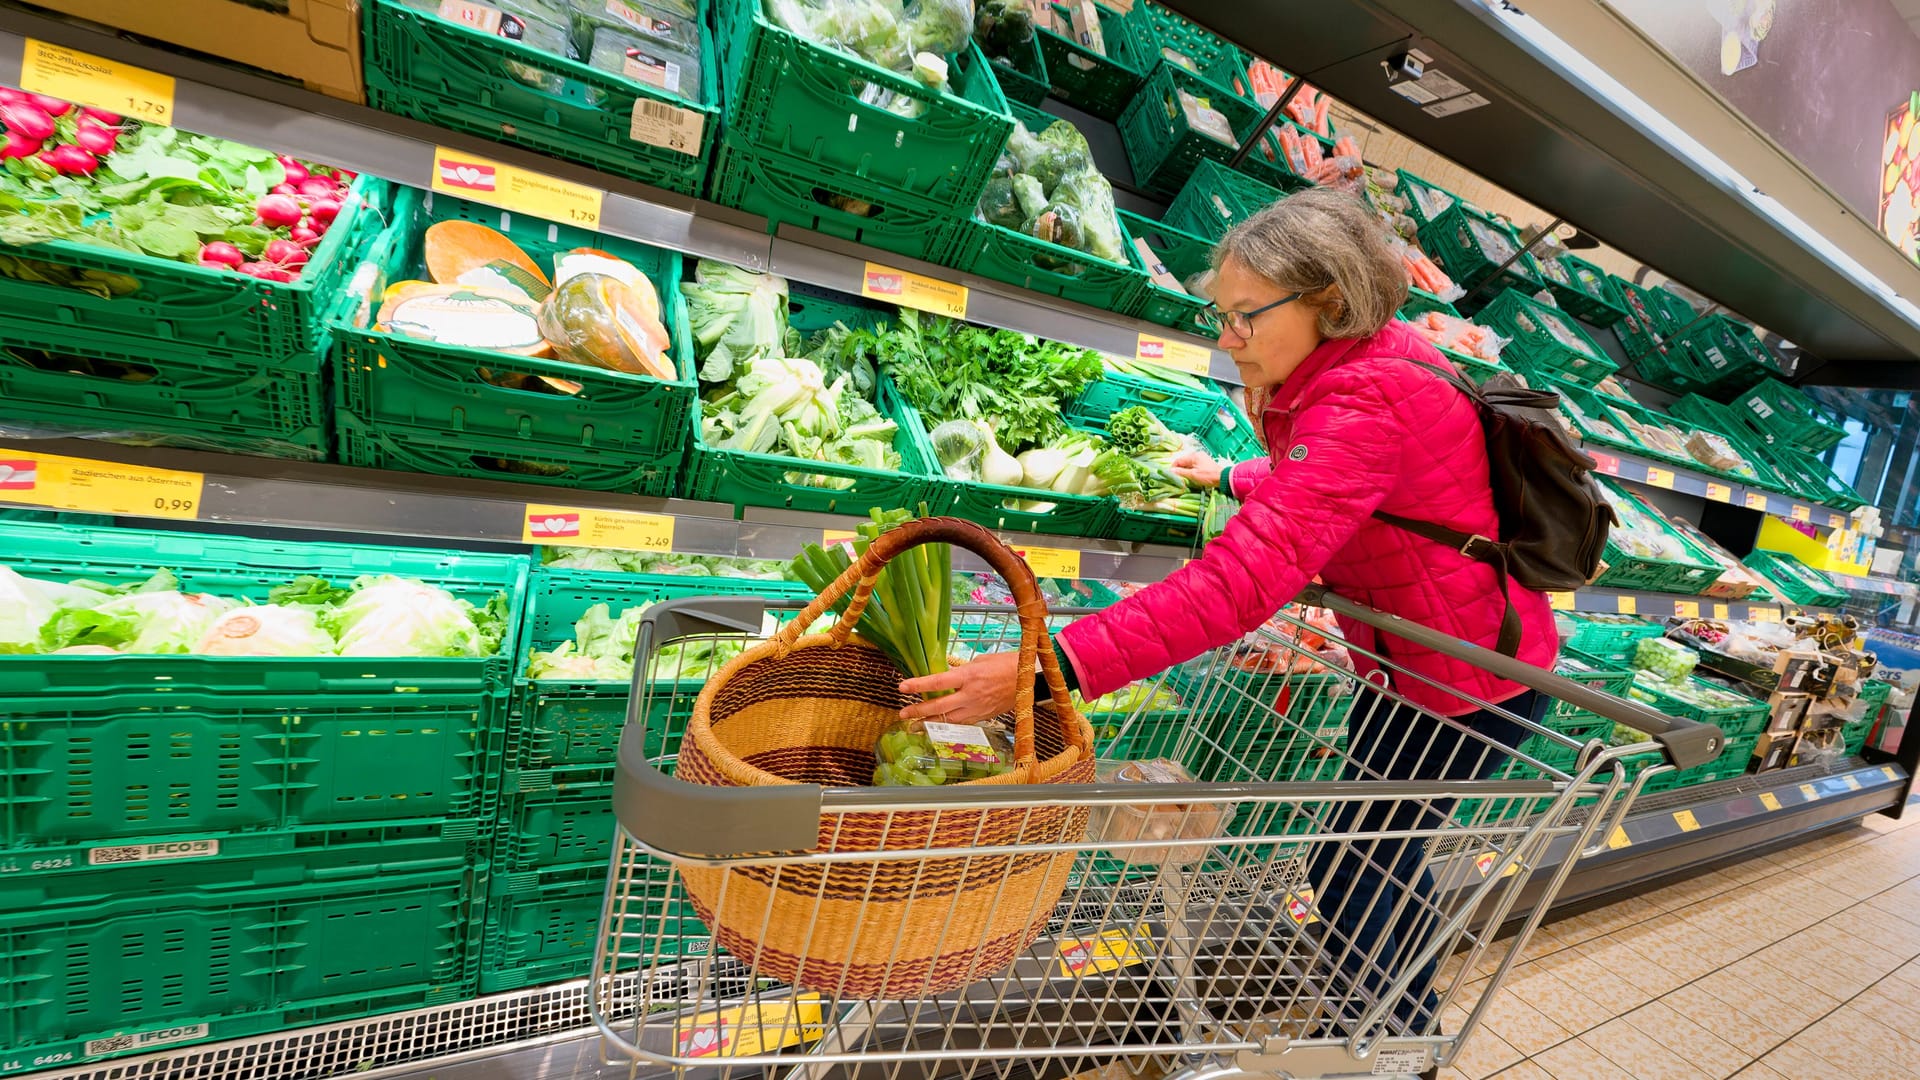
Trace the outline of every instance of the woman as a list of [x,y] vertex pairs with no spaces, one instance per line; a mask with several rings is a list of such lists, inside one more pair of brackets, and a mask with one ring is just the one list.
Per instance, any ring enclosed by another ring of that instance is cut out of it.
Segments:
[[[1491,566],[1373,517],[1376,510],[1489,537],[1499,534],[1478,407],[1442,373],[1453,369],[1439,352],[1394,317],[1407,295],[1403,266],[1375,216],[1352,195],[1314,188],[1273,204],[1230,232],[1216,251],[1215,316],[1220,346],[1231,356],[1258,410],[1270,457],[1222,468],[1199,454],[1182,461],[1185,474],[1201,484],[1224,483],[1244,504],[1200,558],[1160,583],[1061,630],[1055,646],[1069,680],[1087,701],[1231,642],[1261,626],[1316,576],[1342,596],[1492,649],[1511,603],[1520,621],[1519,660],[1550,668],[1559,642],[1547,599],[1514,583],[1503,597]],[[1536,696],[1525,687],[1358,623],[1342,622],[1347,641],[1412,673],[1394,678],[1393,690],[1419,708],[1355,709],[1345,776],[1352,779],[1484,779],[1505,759],[1489,743],[1514,747],[1526,733],[1509,715],[1531,716]],[[1365,997],[1409,963],[1436,920],[1421,842],[1368,840],[1319,843],[1310,870],[1333,959]],[[906,693],[953,692],[909,707],[902,715],[970,723],[1012,709],[1017,655],[1002,652],[901,686]],[[1330,834],[1438,827],[1452,811],[1451,799],[1420,806],[1386,800],[1338,804]],[[1411,998],[1399,1016],[1417,1031],[1433,1028],[1430,993],[1423,1009]],[[1412,984],[1422,989],[1432,981],[1429,963]]]

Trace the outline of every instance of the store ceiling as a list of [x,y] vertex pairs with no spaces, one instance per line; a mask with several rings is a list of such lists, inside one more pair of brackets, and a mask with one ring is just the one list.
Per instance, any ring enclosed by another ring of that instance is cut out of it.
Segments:
[[[1842,373],[1854,385],[1902,385],[1920,378],[1920,328],[1821,259],[1798,237],[1758,211],[1724,181],[1675,156],[1653,135],[1501,28],[1471,0],[1338,0],[1250,5],[1243,0],[1167,0],[1170,6],[1287,69],[1304,73],[1313,84],[1547,211],[1564,216],[1598,238],[1795,342],[1830,368],[1807,365],[1800,375],[1823,383]],[[1415,47],[1433,58],[1426,70],[1442,70],[1488,100],[1484,106],[1438,118],[1391,90],[1381,62]]]

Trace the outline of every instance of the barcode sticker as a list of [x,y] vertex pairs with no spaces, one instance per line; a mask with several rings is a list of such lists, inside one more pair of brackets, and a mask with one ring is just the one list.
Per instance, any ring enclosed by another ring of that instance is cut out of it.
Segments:
[[631,117],[630,139],[696,157],[700,156],[706,118],[702,113],[642,97],[636,99]]
[[1382,1050],[1377,1053],[1370,1071],[1371,1075],[1416,1075],[1424,1072],[1432,1064],[1429,1051],[1423,1048],[1413,1049]]
[[220,851],[220,842],[215,840],[90,847],[87,863],[92,866],[114,865],[155,861],[172,861],[216,857]]

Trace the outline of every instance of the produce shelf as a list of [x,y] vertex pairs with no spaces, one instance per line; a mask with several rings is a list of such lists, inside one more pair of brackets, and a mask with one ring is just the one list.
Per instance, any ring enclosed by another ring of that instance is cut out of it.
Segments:
[[1568,611],[1628,614],[1657,618],[1676,617],[1702,617],[1723,620],[1777,620],[1786,612],[1795,610],[1813,613],[1833,612],[1838,609],[1793,604],[1776,599],[1760,601],[1732,601],[1703,596],[1690,596],[1646,590],[1587,587],[1572,593],[1549,594],[1555,606]]
[[59,44],[175,77],[172,122],[179,127],[328,163],[423,189],[432,189],[441,149],[580,185],[599,195],[597,231],[701,257],[724,260],[749,269],[770,270],[795,280],[860,295],[869,265],[923,275],[968,289],[967,320],[1126,356],[1138,354],[1142,337],[1206,348],[1209,377],[1238,385],[1240,379],[1229,359],[1208,341],[1103,309],[1074,303],[786,225],[773,236],[764,218],[463,132],[437,127],[14,9],[0,9],[0,85],[18,85],[26,39]]

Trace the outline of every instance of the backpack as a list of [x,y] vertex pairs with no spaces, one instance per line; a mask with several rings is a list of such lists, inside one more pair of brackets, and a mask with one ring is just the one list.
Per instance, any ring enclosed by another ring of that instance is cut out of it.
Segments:
[[1374,518],[1453,549],[1494,567],[1503,595],[1509,596],[1498,639],[1498,651],[1511,657],[1517,653],[1522,628],[1508,592],[1509,579],[1535,591],[1568,591],[1587,585],[1597,575],[1610,525],[1618,523],[1613,510],[1590,473],[1597,463],[1575,446],[1554,418],[1560,396],[1555,392],[1529,388],[1512,375],[1498,374],[1479,387],[1434,363],[1408,358],[1433,369],[1469,396],[1479,411],[1487,447],[1492,493],[1500,524],[1501,540],[1464,533],[1438,524],[1375,511]]

